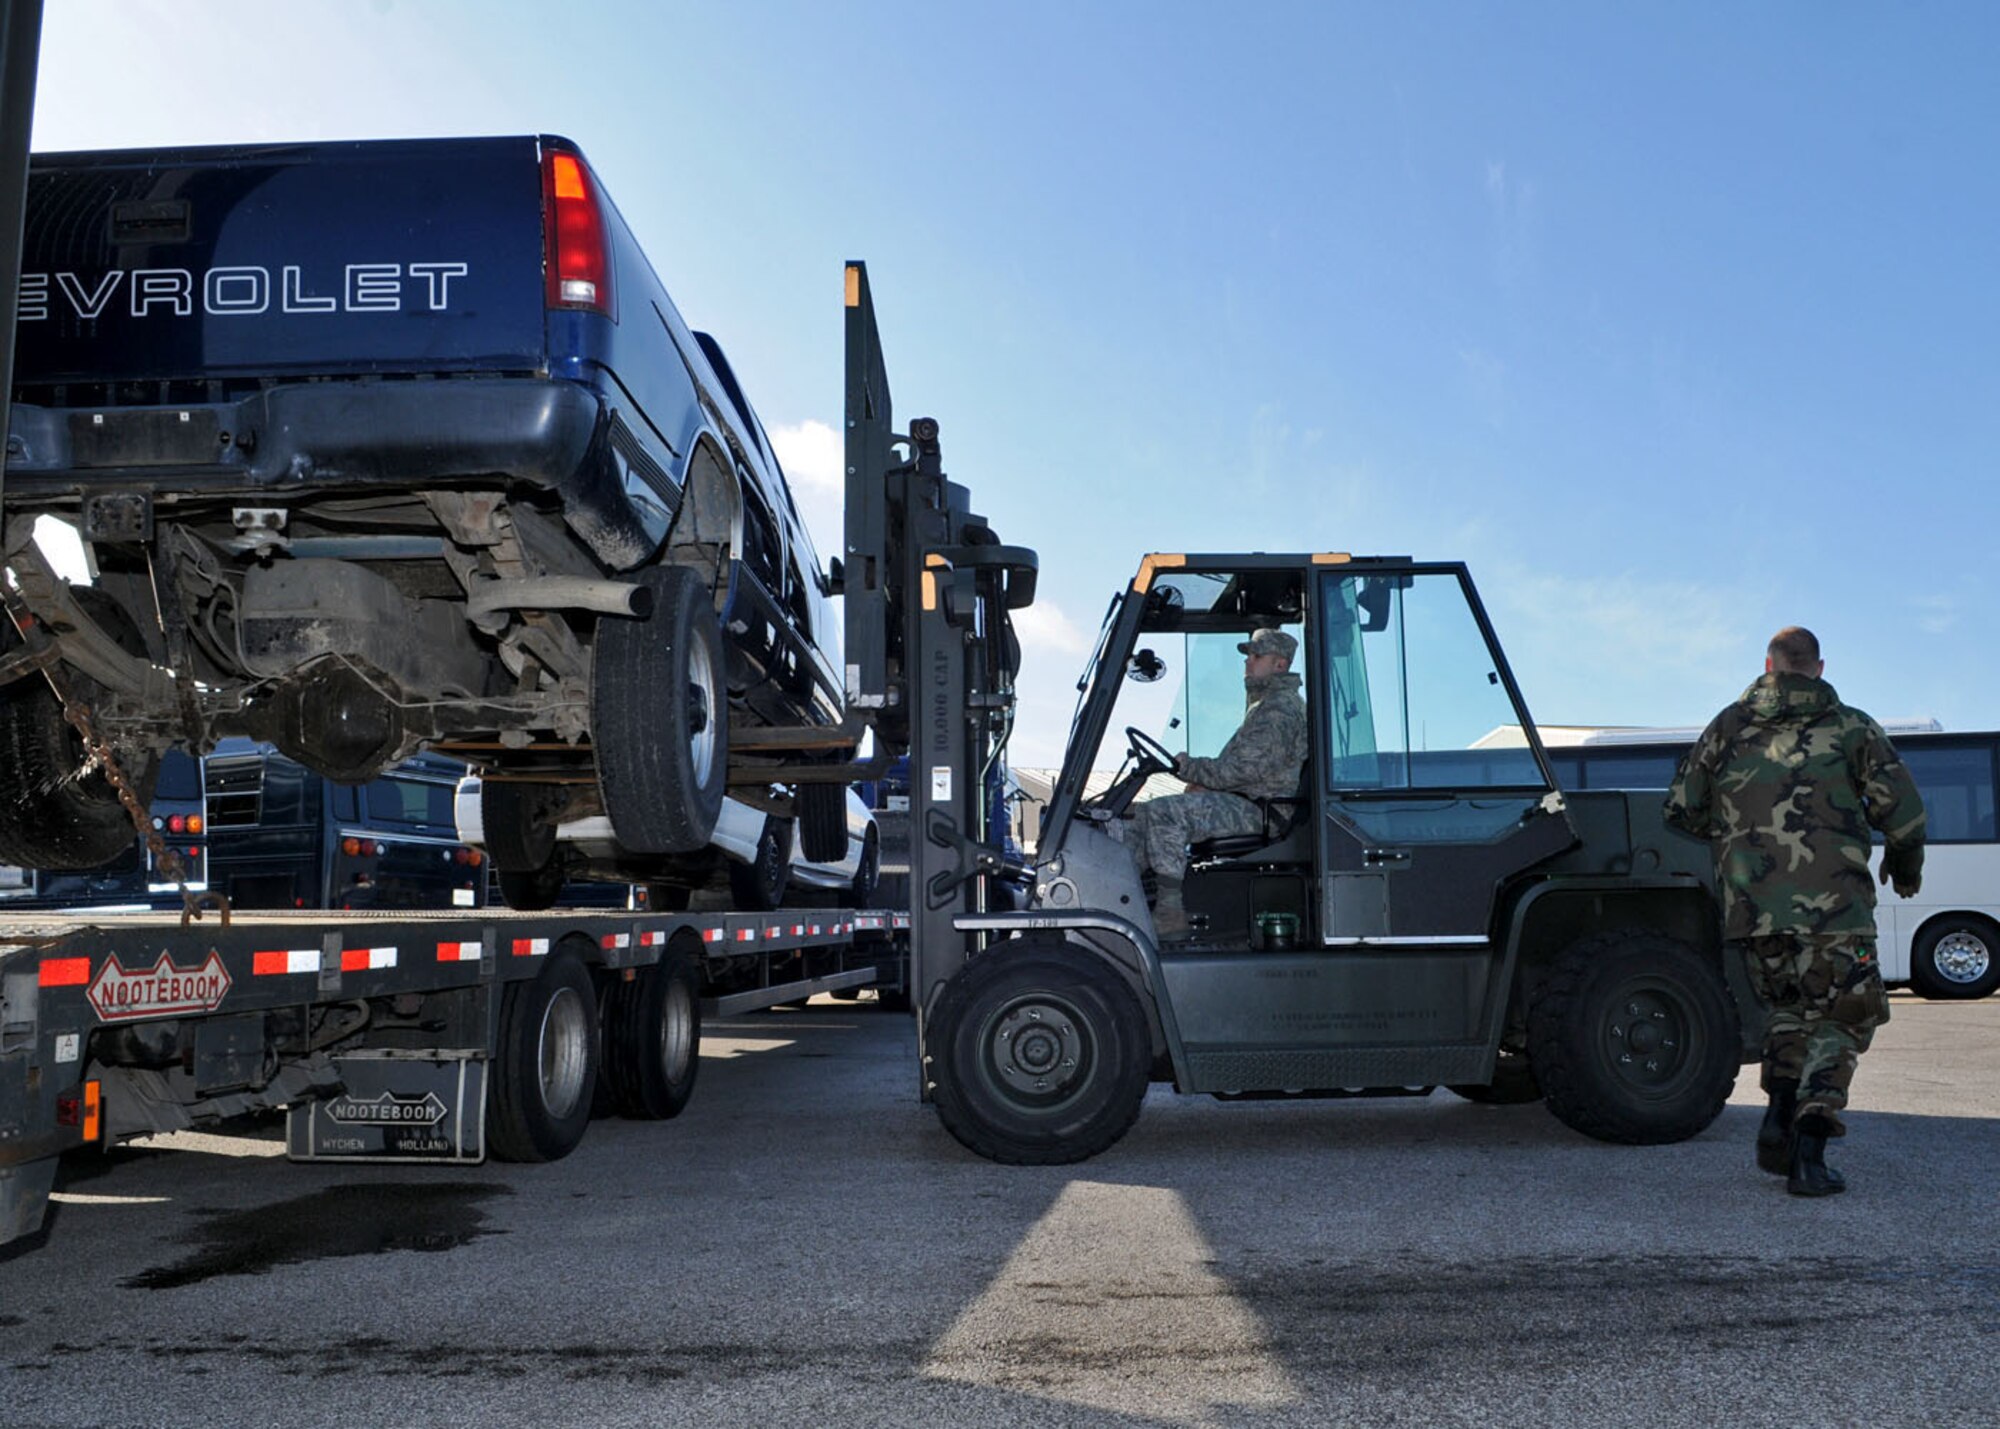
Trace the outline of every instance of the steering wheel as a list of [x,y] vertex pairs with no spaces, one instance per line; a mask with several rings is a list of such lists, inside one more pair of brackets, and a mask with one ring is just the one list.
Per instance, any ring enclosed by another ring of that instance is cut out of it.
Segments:
[[1160,741],[1138,727],[1130,726],[1125,729],[1129,752],[1136,765],[1147,772],[1172,772],[1176,769],[1175,756]]

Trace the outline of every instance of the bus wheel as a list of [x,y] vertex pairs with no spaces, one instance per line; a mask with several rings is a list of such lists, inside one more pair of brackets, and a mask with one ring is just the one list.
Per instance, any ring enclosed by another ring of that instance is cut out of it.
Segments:
[[581,1140],[590,1118],[597,1059],[596,1000],[588,972],[572,953],[551,954],[536,978],[508,983],[503,994],[498,1046],[491,1066],[486,1128],[488,1149],[497,1159],[518,1162],[553,1161],[567,1155]]
[[1683,941],[1636,927],[1581,938],[1559,956],[1530,1008],[1529,1039],[1532,1066],[1551,1112],[1572,1128],[1600,1140],[1631,1144],[1662,1144],[1688,1139],[1713,1123],[1734,1084],[1740,1061],[1740,1028],[1722,973]]
[[1027,945],[1014,952],[1003,943],[970,963],[944,986],[927,1036],[926,1068],[940,1118],[954,1137],[982,1157],[1013,1164],[1061,1164],[1085,1160],[1117,1142],[1137,1119],[1148,1083],[1152,1052],[1145,1014],[1132,989],[1093,956],[1050,944]]
[[709,588],[689,567],[669,566],[645,571],[641,579],[655,599],[647,618],[601,617],[592,658],[592,719],[600,792],[619,844],[639,854],[694,853],[708,845],[721,806],[727,767],[727,706],[722,639]]
[[1937,918],[1925,927],[1912,947],[1911,983],[1915,990],[1927,998],[1956,1000],[1980,998],[1991,994],[2000,983],[2000,927],[1976,914],[1956,913]]
[[496,870],[496,881],[502,899],[509,908],[524,911],[540,911],[552,907],[559,898],[564,881],[562,865],[553,858],[539,868],[526,872],[503,869]]
[[619,1110],[628,1117],[657,1120],[678,1116],[691,1098],[699,1068],[701,975],[698,956],[685,947],[670,947],[661,962],[614,986],[605,1002],[603,1036],[606,1074],[610,1077]]

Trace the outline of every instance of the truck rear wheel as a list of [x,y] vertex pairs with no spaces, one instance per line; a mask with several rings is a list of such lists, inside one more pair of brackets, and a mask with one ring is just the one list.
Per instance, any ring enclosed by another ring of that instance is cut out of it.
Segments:
[[498,1043],[491,1070],[486,1129],[488,1150],[498,1159],[517,1162],[555,1161],[568,1154],[581,1140],[590,1118],[597,1063],[596,1001],[588,971],[572,953],[555,952],[534,979],[512,982],[504,989]]
[[552,858],[541,867],[532,871],[496,870],[496,881],[502,900],[508,908],[521,911],[540,911],[553,907],[560,896],[564,881],[562,866]]
[[722,641],[708,587],[694,570],[671,565],[644,572],[639,580],[655,597],[647,618],[605,617],[599,621],[593,657],[592,720],[600,793],[620,845],[639,854],[693,853],[705,847],[713,832],[723,796],[727,765],[727,708]]
[[1144,1010],[1130,988],[1093,956],[1044,943],[1015,949],[1003,943],[976,958],[945,985],[929,1027],[926,1068],[941,1121],[957,1140],[983,1157],[1011,1164],[1062,1164],[1084,1160],[1114,1145],[1136,1120],[1147,1088],[1152,1053]]
[[1529,1009],[1531,1063],[1549,1109],[1568,1126],[1596,1139],[1629,1144],[1663,1144],[1687,1139],[1709,1126],[1721,1111],[1741,1065],[1739,1020],[1720,970],[1689,945],[1649,929],[1625,929],[1580,938],[1559,957]]
[[671,945],[660,963],[615,986],[605,1003],[603,1033],[605,1074],[609,1077],[619,1112],[628,1117],[657,1120],[677,1116],[691,1099],[699,1067],[701,975],[698,952]]
[[838,784],[802,784],[797,787],[796,799],[801,849],[807,860],[814,862],[839,862],[847,853],[846,787]]
[[486,780],[480,786],[480,813],[484,842],[496,868],[503,873],[539,873],[553,858],[557,829],[557,811],[564,797],[560,786],[538,783]]

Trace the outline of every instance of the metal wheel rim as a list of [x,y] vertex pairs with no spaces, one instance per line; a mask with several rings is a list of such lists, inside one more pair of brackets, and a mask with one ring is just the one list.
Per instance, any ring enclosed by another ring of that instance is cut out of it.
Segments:
[[1986,976],[1992,965],[1992,952],[1986,940],[1971,930],[1960,928],[1947,933],[1934,945],[1931,955],[1933,965],[1940,976],[1950,982],[1963,985],[1975,983]]
[[684,1074],[691,1055],[693,1040],[693,1003],[685,985],[679,979],[671,979],[665,993],[659,1025],[659,1050],[661,1067],[670,1080],[679,1080]]
[[1598,1024],[1599,1050],[1614,1078],[1627,1089],[1646,1097],[1673,1093],[1697,1063],[1699,1029],[1686,1001],[1672,985],[1656,977],[1628,981],[1609,999]]
[[589,1063],[588,1053],[590,1030],[588,1010],[574,988],[560,988],[545,1008],[539,1029],[537,1062],[543,1105],[553,1117],[560,1119],[572,1113],[582,1100]]
[[715,762],[719,702],[716,698],[716,682],[713,661],[705,641],[693,640],[690,644],[688,693],[690,734],[689,749],[696,784],[704,787],[708,784]]
[[1098,1047],[1086,1014],[1070,999],[1045,991],[1034,991],[1011,998],[982,1020],[976,1041],[979,1075],[991,1091],[1014,1109],[1040,1114],[1056,1113],[1075,1101],[1093,1081]]

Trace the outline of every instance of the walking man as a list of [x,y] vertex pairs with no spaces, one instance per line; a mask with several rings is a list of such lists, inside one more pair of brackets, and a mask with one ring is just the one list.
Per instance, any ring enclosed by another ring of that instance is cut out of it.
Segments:
[[1770,640],[1764,675],[1715,717],[1679,767],[1665,803],[1667,821],[1713,844],[1725,911],[1725,937],[1741,945],[1752,981],[1771,1012],[1764,1045],[1762,1083],[1770,1102],[1756,1142],[1759,1167],[1787,1178],[1790,1193],[1818,1197],[1845,1189],[1844,1177],[1824,1164],[1825,1141],[1846,1134],[1841,1115],[1858,1058],[1890,1015],[1876,955],[1875,891],[1868,874],[1871,825],[1886,839],[1880,880],[1908,899],[1919,890],[1925,831],[1922,798],[1883,729],[1866,713],[1841,703],[1823,673],[1817,637],[1801,627],[1786,627]]
[[1141,801],[1132,806],[1130,840],[1135,845],[1140,866],[1155,871],[1158,891],[1153,912],[1156,931],[1163,938],[1186,934],[1182,889],[1189,842],[1225,834],[1258,832],[1264,828],[1266,814],[1254,800],[1295,797],[1308,743],[1307,711],[1300,693],[1301,678],[1289,670],[1298,647],[1294,636],[1275,628],[1260,628],[1237,647],[1244,656],[1246,711],[1242,724],[1214,758],[1176,755],[1175,774],[1188,783],[1188,792]]

